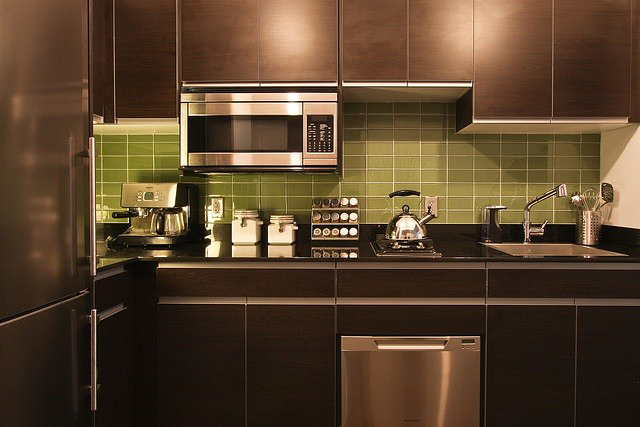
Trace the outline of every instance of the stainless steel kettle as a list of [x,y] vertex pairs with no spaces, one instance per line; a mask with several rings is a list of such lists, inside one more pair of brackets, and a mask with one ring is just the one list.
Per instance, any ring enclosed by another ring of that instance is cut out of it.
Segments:
[[[411,213],[409,205],[403,205],[402,212],[394,216],[386,228],[386,238],[392,240],[398,240],[407,241],[427,238],[427,233],[424,224],[438,217],[429,210],[423,218],[418,218],[415,214]],[[415,196],[420,196],[420,192],[413,190],[399,190],[389,194],[390,198],[396,197]]]

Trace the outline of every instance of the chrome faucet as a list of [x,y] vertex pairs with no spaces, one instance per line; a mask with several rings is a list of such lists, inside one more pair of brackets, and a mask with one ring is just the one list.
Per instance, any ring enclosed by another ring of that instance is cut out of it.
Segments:
[[541,226],[532,226],[530,219],[530,209],[536,204],[553,196],[559,197],[563,197],[567,196],[567,188],[565,184],[561,184],[545,193],[532,199],[524,208],[524,219],[523,223],[524,233],[524,243],[531,243],[531,236],[543,236],[545,231],[545,227],[549,221],[545,220]]

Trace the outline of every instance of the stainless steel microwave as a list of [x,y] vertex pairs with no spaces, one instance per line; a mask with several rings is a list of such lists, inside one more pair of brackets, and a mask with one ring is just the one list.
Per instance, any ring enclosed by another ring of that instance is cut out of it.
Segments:
[[278,170],[323,171],[335,171],[338,165],[337,128],[337,92],[273,92],[267,93],[189,92],[181,94],[180,133],[180,165],[183,170],[203,173],[221,171],[273,171]]

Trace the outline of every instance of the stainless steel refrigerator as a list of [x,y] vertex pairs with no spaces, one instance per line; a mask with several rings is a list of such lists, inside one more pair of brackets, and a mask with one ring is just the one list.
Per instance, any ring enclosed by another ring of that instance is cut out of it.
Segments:
[[89,388],[89,328],[91,263],[96,257],[90,258],[91,224],[89,138],[90,134],[88,68],[88,6],[86,0],[0,0],[0,425],[32,426],[39,425],[84,425],[90,423]]

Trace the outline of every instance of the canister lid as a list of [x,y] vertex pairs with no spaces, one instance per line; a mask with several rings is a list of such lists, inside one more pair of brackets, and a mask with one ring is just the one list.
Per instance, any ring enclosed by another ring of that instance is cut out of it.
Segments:
[[257,218],[259,217],[258,210],[235,210],[234,213],[234,217],[239,219],[246,218]]
[[271,215],[270,218],[270,222],[272,223],[276,223],[281,224],[279,223],[286,224],[290,224],[295,222],[294,215]]

